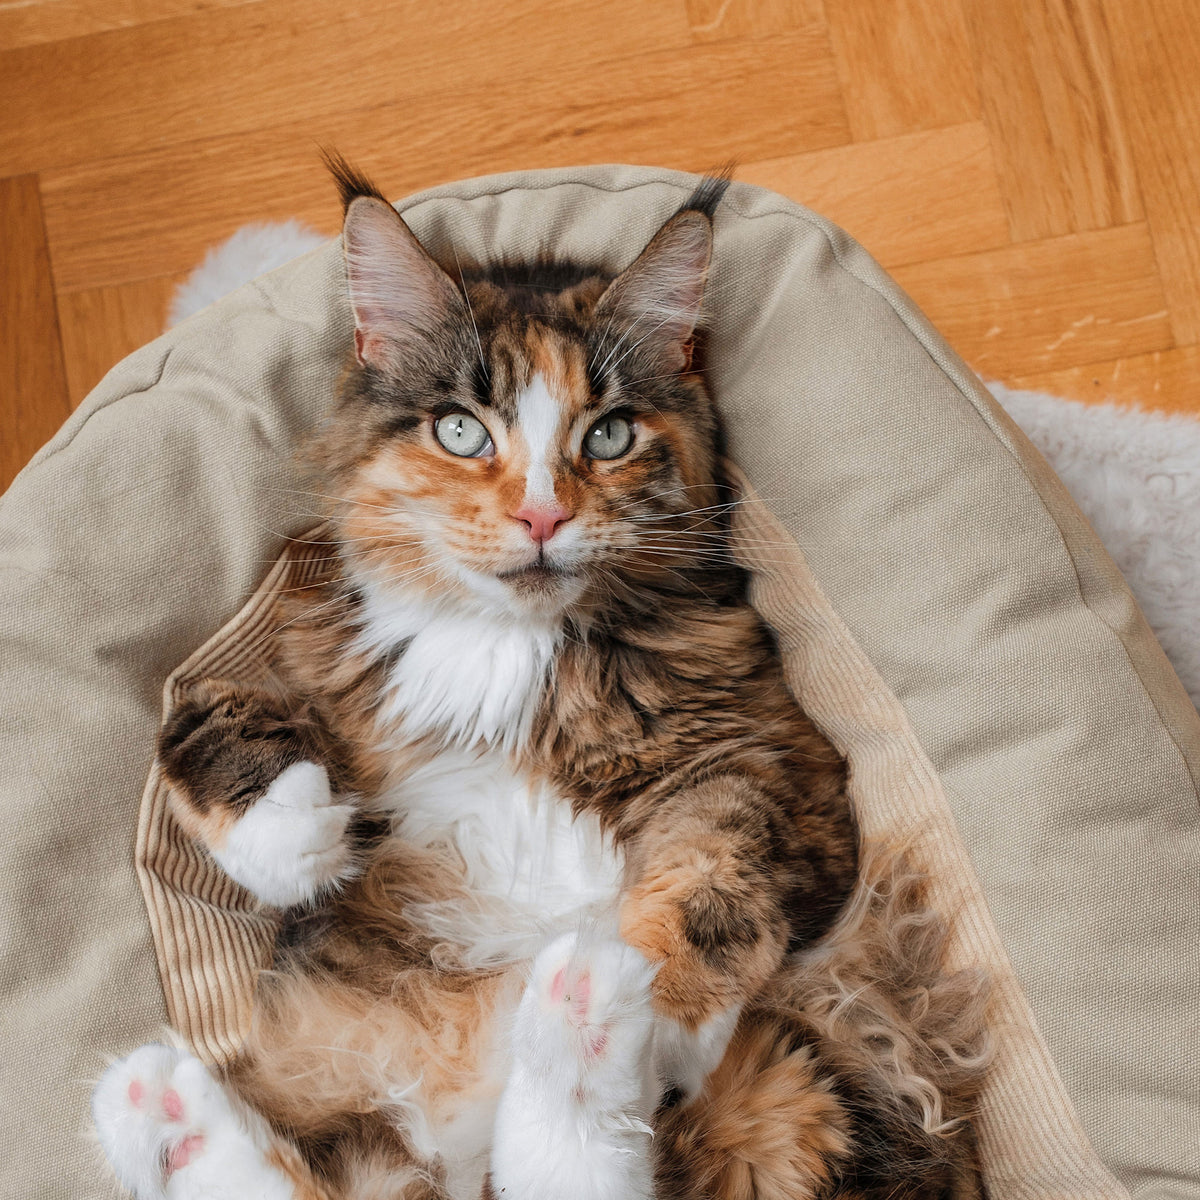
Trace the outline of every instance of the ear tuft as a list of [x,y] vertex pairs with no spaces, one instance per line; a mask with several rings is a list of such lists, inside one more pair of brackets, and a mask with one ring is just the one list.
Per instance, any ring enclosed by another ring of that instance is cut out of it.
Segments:
[[711,220],[715,214],[732,181],[734,166],[732,161],[721,168],[703,177],[680,211],[694,210],[702,213]]
[[337,151],[330,148],[322,147],[321,154],[324,164],[330,172],[338,189],[344,212],[348,210],[352,201],[360,196],[370,196],[386,203],[386,199],[377,186],[360,170],[352,165]]

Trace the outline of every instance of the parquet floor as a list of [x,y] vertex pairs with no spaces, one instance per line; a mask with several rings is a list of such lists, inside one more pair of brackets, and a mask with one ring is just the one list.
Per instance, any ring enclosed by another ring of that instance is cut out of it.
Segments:
[[397,196],[472,173],[619,160],[698,170],[735,156],[741,177],[782,191],[839,221],[874,253],[981,374],[1085,399],[1115,399],[1200,414],[1200,5],[1194,0],[452,0],[0,0],[0,488],[116,360],[160,331],[169,292],[209,246],[248,221],[296,216],[333,233],[339,214],[315,147],[335,144]]

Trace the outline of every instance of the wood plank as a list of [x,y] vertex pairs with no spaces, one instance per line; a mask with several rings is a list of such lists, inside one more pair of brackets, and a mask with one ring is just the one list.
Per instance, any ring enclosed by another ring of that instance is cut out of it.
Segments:
[[900,268],[893,274],[957,351],[979,372],[989,378],[1022,375],[1172,346],[1169,320],[1148,231],[1144,223],[1043,241],[1024,243],[989,252]]
[[854,141],[875,140],[919,130],[971,121],[979,116],[979,102],[970,62],[965,25],[958,0],[942,0],[934,5],[927,0],[825,0],[825,8]]
[[1143,214],[1132,150],[1119,109],[1108,28],[1099,0],[1025,0],[997,5],[994,0],[964,0],[985,119],[989,127],[1014,241],[1031,240],[1140,221]]
[[61,295],[57,302],[70,404],[76,407],[116,363],[163,332],[167,307],[176,287],[186,275],[174,275],[139,281],[117,287],[93,289]]
[[0,491],[4,490],[38,447],[53,434],[71,411],[62,359],[58,320],[54,308],[54,283],[42,220],[42,205],[35,175],[0,180],[0,311],[5,317],[0,322],[0,431]]
[[213,8],[255,3],[261,0],[0,0],[0,51],[83,36],[175,17]]
[[37,176],[0,179],[0,338],[0,490],[4,490],[36,450],[53,435],[70,412],[55,306],[54,286],[44,230]]
[[761,37],[800,30],[811,25],[824,25],[825,18],[822,0],[686,0],[686,11],[692,36],[695,41],[726,40],[732,38]]
[[1095,403],[1109,402],[1200,418],[1200,346],[1190,345],[1051,371],[1015,376],[1005,380],[1013,387],[1042,391],[1080,401]]
[[[67,41],[21,48],[0,54],[0,175],[99,160],[208,137],[258,130],[279,122],[279,113],[296,123],[346,111],[427,98],[432,92],[469,87],[477,92],[553,76],[570,82],[559,103],[613,88],[603,65],[654,48],[686,47],[691,44],[683,4],[646,4],[641,0],[509,0],[502,6],[483,0],[460,0],[447,5],[365,0],[346,6],[321,0],[263,0],[258,4],[215,10]],[[408,118],[376,135],[407,137],[414,127]]]
[[[329,180],[317,161],[316,145],[335,145],[372,172],[391,195],[399,197],[435,183],[480,173],[618,159],[700,170],[721,162],[733,146],[758,159],[843,143],[848,135],[834,68],[822,32],[804,31],[762,42],[730,42],[655,52],[610,65],[603,88],[580,90],[574,71],[553,72],[532,82],[427,95],[405,103],[222,138],[46,173],[43,190],[59,288],[68,292],[188,270],[208,247],[248,221],[298,217],[332,233],[340,216]],[[405,128],[404,140],[381,137],[380,130]]]
[[1200,343],[1200,87],[1197,80],[1200,69],[1200,14],[1194,0],[1158,0],[1151,5],[1107,1],[1104,8],[1113,32],[1113,45],[1121,97],[1129,121],[1150,224],[1176,340],[1180,345]]
[[977,122],[740,166],[737,178],[776,190],[820,212],[847,230],[888,268],[1008,245],[1008,224],[992,161],[987,131],[981,122]]

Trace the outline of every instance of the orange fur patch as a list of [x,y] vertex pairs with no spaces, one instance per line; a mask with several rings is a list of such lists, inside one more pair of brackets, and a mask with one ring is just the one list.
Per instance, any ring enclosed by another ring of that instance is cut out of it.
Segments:
[[[721,967],[706,961],[690,941],[684,927],[684,905],[698,893],[713,889],[713,861],[686,865],[650,877],[630,890],[621,909],[620,930],[622,938],[660,966],[653,984],[655,1007],[692,1030],[746,997],[747,991],[762,980],[737,969],[743,956],[731,955]],[[775,964],[765,963],[764,977]]]
[[850,1149],[849,1116],[826,1082],[817,1077],[808,1047],[792,1049],[781,1043],[781,1032],[775,1021],[742,1021],[719,1068],[711,1075],[700,1097],[687,1108],[667,1110],[658,1130],[660,1197],[706,1196],[718,1200],[807,1200],[822,1194],[839,1162],[845,1159]]

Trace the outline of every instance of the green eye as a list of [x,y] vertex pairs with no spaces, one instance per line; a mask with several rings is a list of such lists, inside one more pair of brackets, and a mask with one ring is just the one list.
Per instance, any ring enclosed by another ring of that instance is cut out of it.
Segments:
[[464,457],[480,456],[491,444],[490,436],[485,426],[476,417],[464,412],[454,412],[436,420],[434,427],[435,435],[440,445],[454,455]]
[[583,439],[583,450],[588,457],[601,460],[611,460],[622,456],[628,451],[634,440],[633,426],[629,420],[621,416],[610,414],[593,425]]

